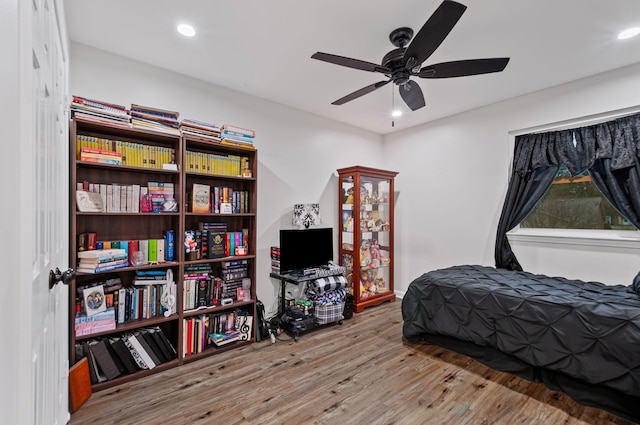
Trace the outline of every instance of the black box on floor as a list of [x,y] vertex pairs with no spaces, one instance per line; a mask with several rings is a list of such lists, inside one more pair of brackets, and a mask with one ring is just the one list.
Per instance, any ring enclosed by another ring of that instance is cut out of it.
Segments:
[[354,296],[351,294],[347,294],[345,297],[345,304],[343,312],[344,319],[349,319],[353,317],[353,312]]
[[285,331],[297,335],[303,333],[312,329],[316,327],[317,325],[315,317],[311,316],[301,317],[293,317],[285,313],[281,316],[280,325]]

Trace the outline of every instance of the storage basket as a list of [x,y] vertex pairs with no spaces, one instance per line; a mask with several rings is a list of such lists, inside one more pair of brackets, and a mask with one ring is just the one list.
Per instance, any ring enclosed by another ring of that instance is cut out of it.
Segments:
[[345,304],[343,302],[338,304],[316,305],[314,309],[317,324],[320,325],[336,322],[340,321],[344,319],[343,313]]

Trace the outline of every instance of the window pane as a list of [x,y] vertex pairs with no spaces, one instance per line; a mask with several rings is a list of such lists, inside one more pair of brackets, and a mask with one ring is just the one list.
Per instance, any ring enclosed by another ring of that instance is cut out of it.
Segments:
[[628,222],[609,202],[596,187],[588,171],[574,177],[573,178],[565,167],[561,167],[558,172],[550,188],[533,211],[520,225],[523,228],[585,229],[636,230],[635,226]]

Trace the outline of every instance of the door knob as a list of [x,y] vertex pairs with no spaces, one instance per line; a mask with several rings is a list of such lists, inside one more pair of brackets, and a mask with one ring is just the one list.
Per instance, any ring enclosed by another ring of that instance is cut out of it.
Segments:
[[58,267],[54,270],[50,270],[49,279],[49,288],[52,289],[58,282],[62,282],[64,284],[69,285],[70,281],[74,279],[76,274],[75,270],[70,268],[63,272],[60,271]]

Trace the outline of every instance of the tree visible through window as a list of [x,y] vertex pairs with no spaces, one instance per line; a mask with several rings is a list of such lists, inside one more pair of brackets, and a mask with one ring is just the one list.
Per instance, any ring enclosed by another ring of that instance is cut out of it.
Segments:
[[602,194],[593,182],[588,171],[572,177],[567,168],[561,166],[555,179],[545,195],[528,217],[520,224],[521,228],[577,229],[637,230],[636,228],[621,215]]

